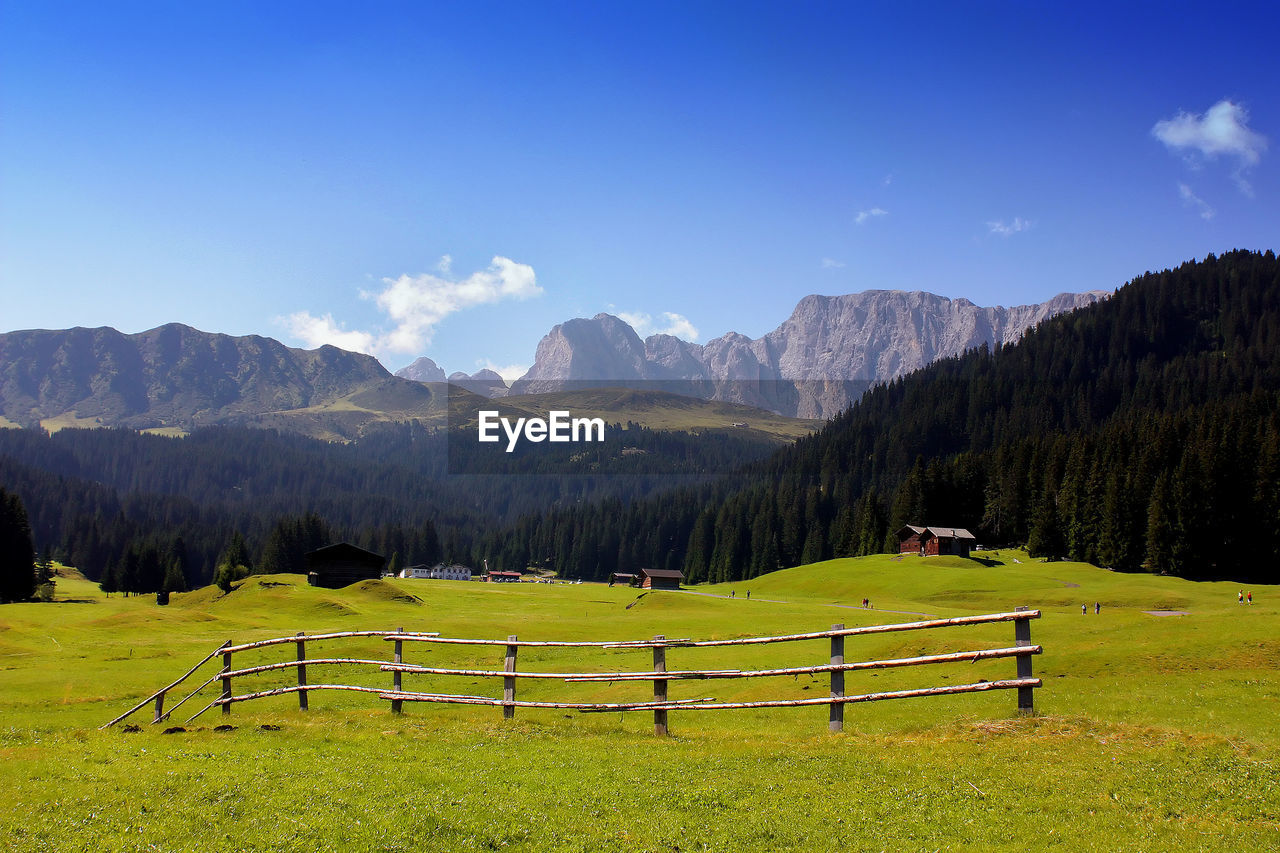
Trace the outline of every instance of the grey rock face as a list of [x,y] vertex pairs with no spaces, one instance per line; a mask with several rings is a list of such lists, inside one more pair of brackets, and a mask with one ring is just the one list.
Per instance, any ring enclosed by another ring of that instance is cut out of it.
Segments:
[[485,397],[492,398],[498,398],[506,396],[509,392],[508,386],[499,374],[492,370],[484,368],[471,375],[459,371],[449,375],[448,382]]
[[699,346],[667,335],[655,335],[642,342],[624,321],[606,314],[559,324],[539,343],[533,367],[513,385],[512,393],[532,393],[595,385],[653,383],[662,388],[701,397],[760,406],[788,415],[814,418],[829,417],[851,404],[871,385],[914,371],[940,358],[957,355],[975,346],[1013,343],[1028,328],[1053,315],[1088,305],[1109,295],[1102,291],[1059,295],[1042,304],[1013,307],[980,307],[965,299],[951,299],[924,292],[875,290],[841,296],[807,296],[798,303],[791,316],[776,329],[755,341],[733,331]]
[[417,359],[411,364],[395,372],[395,376],[421,382],[446,382],[445,372],[429,357],[424,356]]

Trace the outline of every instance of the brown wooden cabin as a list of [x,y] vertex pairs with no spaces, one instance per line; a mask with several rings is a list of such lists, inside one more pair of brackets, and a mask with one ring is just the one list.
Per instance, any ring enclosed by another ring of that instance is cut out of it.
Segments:
[[305,554],[308,570],[309,585],[332,589],[338,589],[365,579],[380,579],[386,559],[382,556],[342,541]]
[[976,543],[976,539],[967,529],[955,528],[929,527],[921,537],[925,556],[948,555],[968,557],[972,546]]
[[900,553],[914,553],[923,556],[951,555],[968,557],[972,548],[976,542],[976,538],[966,529],[945,527],[920,527],[913,525],[907,525],[898,531],[899,547]]
[[906,525],[896,533],[899,543],[899,552],[903,553],[922,554],[921,541],[921,535],[925,532],[926,528],[913,525]]
[[520,583],[523,576],[520,572],[512,571],[490,571],[486,577],[488,582],[493,583],[507,582],[512,583]]
[[639,587],[647,589],[680,589],[683,573],[677,570],[653,569],[641,569],[639,574],[640,580]]
[[609,582],[609,586],[617,585],[638,586],[640,582],[639,576],[632,573],[625,573],[615,572],[610,575]]

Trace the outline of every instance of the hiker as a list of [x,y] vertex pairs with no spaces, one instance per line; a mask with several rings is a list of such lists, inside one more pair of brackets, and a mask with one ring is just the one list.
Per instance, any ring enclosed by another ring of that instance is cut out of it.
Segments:
[[1244,594],[1242,590],[1238,594],[1238,604],[1244,604]]
[[1082,615],[1087,615],[1087,604],[1083,604],[1081,605],[1082,611]]
[[746,592],[746,596],[747,600],[750,600],[751,593],[749,589]]
[[1100,612],[1100,602],[1095,602],[1095,615],[1099,614]]
[[1252,594],[1250,590],[1247,594],[1247,602],[1250,606],[1252,603]]
[[731,593],[730,595],[731,599],[735,597],[735,591],[731,589]]

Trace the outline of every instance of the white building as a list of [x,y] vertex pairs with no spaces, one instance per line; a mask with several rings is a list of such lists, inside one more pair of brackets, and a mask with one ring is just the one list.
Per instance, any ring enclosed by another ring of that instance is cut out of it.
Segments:
[[400,574],[400,578],[434,579],[457,580],[468,581],[472,580],[472,569],[456,564],[448,566],[438,564],[431,567],[423,565],[409,567],[402,570]]

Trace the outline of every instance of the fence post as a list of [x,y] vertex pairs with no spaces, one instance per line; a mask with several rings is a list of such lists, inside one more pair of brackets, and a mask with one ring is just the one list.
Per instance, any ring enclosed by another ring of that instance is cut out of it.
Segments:
[[[668,736],[668,713],[666,709],[656,709],[654,713],[654,731],[656,736]],[[658,673],[666,673],[666,645],[654,645],[653,650],[653,672]],[[668,700],[667,690],[668,680],[655,678],[653,682],[653,701],[664,703]],[[659,642],[665,640],[665,635],[655,635],[654,640]]]
[[[1025,716],[1034,715],[1034,688],[1030,686],[1018,687],[1018,713]],[[1030,618],[1015,620],[1015,645],[1019,647],[1032,645],[1031,640]],[[1021,655],[1016,658],[1017,662],[1017,678],[1032,678],[1032,660],[1031,655]],[[1015,611],[1020,612],[1029,610],[1028,606],[1016,606]]]
[[165,695],[165,691],[161,691],[156,697],[155,702],[155,714],[153,724],[157,724],[163,721],[164,717],[163,707]]
[[[304,632],[298,632],[297,637],[299,638],[296,643],[297,651],[297,659],[300,663],[297,667],[297,683],[300,688],[306,688],[307,683],[306,667],[304,662],[306,658]],[[308,703],[307,690],[301,689],[298,692],[299,709],[303,711],[308,710]]]
[[[393,692],[398,693],[402,692],[402,672],[396,669],[393,674]],[[402,663],[402,640],[396,639],[394,643],[394,662],[398,664]],[[398,699],[392,699],[392,713],[397,714],[402,713],[402,700]],[[398,628],[398,633],[403,634],[404,630],[403,626]]]
[[[844,713],[844,703],[833,703],[829,707],[829,732],[834,733],[839,733],[843,731]],[[843,635],[830,637],[830,665],[835,666],[844,664],[844,645],[845,637]],[[843,698],[845,675],[844,670],[832,670],[830,674],[830,691],[832,699]],[[845,625],[841,623],[832,625],[832,631],[844,630]]]
[[[514,643],[518,639],[517,635],[509,635],[504,664],[504,672],[514,673],[515,671],[518,648]],[[504,702],[511,703],[515,702],[515,694],[516,680],[514,676],[504,676]],[[515,712],[515,704],[503,704],[503,719],[513,719]]]
[[223,675],[221,680],[222,686],[222,693],[221,698],[225,700],[222,706],[222,714],[225,716],[231,713],[231,679],[227,673],[231,673],[231,665],[232,655],[229,651],[223,653]]

